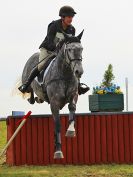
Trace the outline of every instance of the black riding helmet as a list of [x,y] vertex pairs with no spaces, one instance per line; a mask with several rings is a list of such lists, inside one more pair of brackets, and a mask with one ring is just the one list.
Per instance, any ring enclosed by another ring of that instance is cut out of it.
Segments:
[[72,16],[73,17],[76,13],[72,7],[68,6],[64,6],[60,8],[59,13],[60,18],[61,17]]

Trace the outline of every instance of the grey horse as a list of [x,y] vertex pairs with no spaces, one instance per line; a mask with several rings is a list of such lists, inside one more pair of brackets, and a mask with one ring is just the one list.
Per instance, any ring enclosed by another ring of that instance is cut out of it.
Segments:
[[[37,103],[41,103],[45,101],[49,103],[50,103],[51,111],[54,119],[55,125],[55,149],[54,158],[63,158],[63,154],[61,150],[61,126],[59,112],[68,102],[69,116],[69,126],[66,133],[66,136],[70,137],[74,137],[75,135],[75,130],[74,126],[75,122],[75,117],[76,105],[78,98],[78,89],[79,77],[80,79],[83,73],[82,60],[82,52],[83,48],[80,41],[83,33],[83,31],[76,37],[72,37],[65,35],[65,40],[61,41],[58,50],[57,55],[55,59],[52,63],[48,71],[42,84],[41,86],[35,79],[34,79],[30,86],[29,87],[27,92],[31,93],[31,97],[27,100],[32,104],[36,101]],[[38,64],[39,58],[39,53],[35,53],[30,57],[25,66],[23,71],[22,78],[22,83],[24,83],[34,66]],[[38,96],[34,98],[34,92]]]

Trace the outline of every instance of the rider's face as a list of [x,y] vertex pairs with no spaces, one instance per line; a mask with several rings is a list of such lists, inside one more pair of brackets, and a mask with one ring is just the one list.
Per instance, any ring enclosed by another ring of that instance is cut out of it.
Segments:
[[64,22],[67,26],[71,25],[73,18],[72,16],[66,16],[66,18],[65,16],[63,20]]

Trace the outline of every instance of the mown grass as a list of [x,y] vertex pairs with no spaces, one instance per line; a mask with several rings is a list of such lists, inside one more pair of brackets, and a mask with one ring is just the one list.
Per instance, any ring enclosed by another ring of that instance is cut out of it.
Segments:
[[[4,147],[6,143],[7,132],[6,127],[6,121],[0,121],[0,153]],[[0,164],[6,163],[5,162],[5,157],[4,155],[1,159],[0,157]]]
[[0,167],[0,177],[23,177],[94,177],[133,177],[133,165],[101,165],[85,166],[87,165],[79,166],[73,166],[69,165],[65,166],[61,165],[43,166],[28,166],[14,167],[10,167],[6,165],[4,165]]
[[0,121],[0,151],[6,143],[6,138],[7,134],[5,133],[7,133],[6,128],[6,121]]
[[[13,166],[9,166],[4,163],[5,159],[6,158],[2,158],[0,161],[0,177],[133,177],[133,165],[114,165],[116,164],[108,165],[95,165],[89,166],[85,165],[79,166],[65,165],[67,166],[62,165],[42,166],[18,166],[20,167]],[[0,151],[2,150],[6,142],[6,122],[0,122]]]

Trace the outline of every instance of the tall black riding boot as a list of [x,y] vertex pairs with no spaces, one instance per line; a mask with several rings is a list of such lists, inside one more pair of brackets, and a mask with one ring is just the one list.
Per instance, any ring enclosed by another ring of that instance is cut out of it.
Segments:
[[18,88],[22,93],[25,93],[28,87],[31,83],[33,80],[39,73],[38,67],[37,67],[33,68],[33,69],[30,74],[28,78],[25,83]]
[[[79,95],[84,94],[91,89],[85,84],[81,83],[79,83],[78,88],[78,93]],[[84,86],[84,87],[83,88],[83,86]]]

